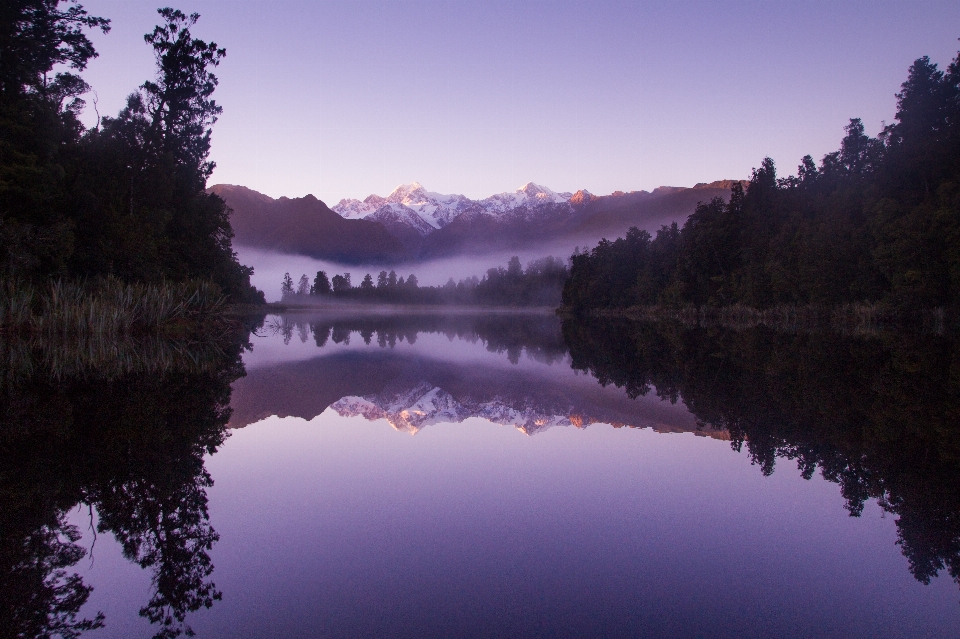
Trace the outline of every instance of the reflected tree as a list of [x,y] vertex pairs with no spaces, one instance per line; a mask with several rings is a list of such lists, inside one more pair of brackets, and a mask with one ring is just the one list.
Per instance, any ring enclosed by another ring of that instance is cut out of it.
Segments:
[[554,363],[566,357],[567,349],[560,331],[560,321],[553,315],[534,314],[526,315],[508,314],[460,315],[426,314],[422,315],[392,316],[365,315],[330,317],[312,321],[298,320],[285,316],[273,322],[274,332],[283,332],[285,341],[292,326],[310,328],[318,347],[324,347],[331,338],[334,344],[349,345],[351,333],[358,333],[364,344],[369,345],[375,340],[380,348],[394,348],[398,342],[416,343],[419,333],[445,334],[449,339],[459,339],[473,342],[482,341],[491,353],[505,353],[512,363],[517,364],[523,354],[543,363]]
[[960,375],[960,342],[952,337],[916,334],[878,334],[872,337],[848,337],[834,333],[784,333],[760,328],[741,331],[613,321],[566,320],[563,327],[574,367],[594,375],[601,384],[616,384],[635,397],[653,391],[667,400],[682,401],[702,424],[729,432],[734,450],[745,450],[764,475],[773,474],[778,459],[794,460],[803,477],[810,479],[818,470],[824,478],[839,485],[850,515],[859,517],[867,501],[874,498],[882,509],[897,516],[898,541],[916,579],[927,584],[942,569],[960,583]]
[[239,355],[247,340],[244,334],[177,361],[143,362],[143,370],[99,374],[96,369],[72,376],[52,375],[46,370],[0,376],[0,464],[0,624],[5,636],[74,636],[104,624],[103,615],[79,615],[92,589],[71,569],[86,553],[77,544],[80,531],[65,522],[67,513],[81,503],[98,513],[97,532],[114,534],[127,558],[152,573],[152,594],[139,613],[158,626],[157,637],[168,638],[191,632],[186,620],[188,613],[213,604],[221,596],[211,579],[213,568],[209,553],[218,536],[209,520],[206,491],[213,482],[203,463],[204,456],[215,452],[225,439],[232,381],[244,374]]
[[68,571],[87,554],[76,542],[81,538],[77,528],[66,523],[63,514],[58,514],[53,521],[21,534],[6,530],[0,545],[0,617],[4,622],[3,636],[47,638],[57,636],[67,639],[79,637],[83,632],[103,627],[104,615],[98,612],[91,618],[80,617],[80,611],[89,598],[92,588],[84,583],[79,575]]

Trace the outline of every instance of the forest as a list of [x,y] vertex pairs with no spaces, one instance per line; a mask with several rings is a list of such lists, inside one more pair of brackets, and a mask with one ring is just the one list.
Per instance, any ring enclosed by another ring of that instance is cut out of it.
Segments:
[[411,274],[405,279],[394,271],[380,271],[375,282],[371,273],[365,275],[357,287],[353,285],[350,273],[337,274],[330,278],[325,271],[318,271],[312,282],[304,273],[296,285],[288,272],[281,285],[282,304],[320,305],[336,300],[367,303],[392,304],[492,306],[543,306],[556,307],[559,303],[562,289],[569,273],[566,263],[561,258],[547,257],[531,261],[524,270],[517,255],[508,260],[507,267],[489,268],[483,278],[471,277],[455,282],[452,277],[443,286],[421,287],[415,274]]
[[110,20],[92,16],[76,1],[40,0],[8,0],[0,8],[0,276],[7,290],[53,281],[95,282],[109,277],[127,283],[175,283],[203,281],[212,283],[232,301],[262,302],[263,296],[248,283],[253,269],[240,265],[232,248],[228,209],[220,197],[205,193],[206,182],[215,166],[209,159],[212,127],[223,110],[212,97],[218,81],[212,71],[227,53],[216,44],[191,37],[190,29],[200,17],[169,8],[159,9],[160,24],[143,38],[156,59],[156,76],[135,87],[118,115],[99,117],[94,127],[85,128],[79,118],[86,102],[80,97],[92,89],[79,74],[98,54],[86,33],[110,31]]
[[664,226],[654,235],[635,228],[616,241],[602,240],[593,250],[572,256],[571,276],[563,291],[563,308],[572,315],[630,307],[715,308],[739,305],[756,309],[853,304],[869,304],[908,314],[919,310],[956,309],[960,302],[960,54],[943,71],[926,56],[915,61],[897,95],[896,121],[884,127],[876,139],[868,136],[860,119],[850,119],[839,150],[825,155],[818,165],[809,155],[802,158],[796,175],[780,178],[770,157],[754,170],[746,188],[738,182],[731,190],[729,201],[719,198],[701,203],[683,225]]

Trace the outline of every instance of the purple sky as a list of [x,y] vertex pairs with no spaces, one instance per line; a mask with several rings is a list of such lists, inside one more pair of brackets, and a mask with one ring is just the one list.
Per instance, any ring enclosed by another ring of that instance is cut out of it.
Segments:
[[[782,174],[793,173],[803,154],[817,158],[837,148],[848,118],[861,116],[870,135],[895,116],[895,95],[913,59],[925,54],[944,67],[960,48],[960,2],[868,2],[498,2],[434,1],[260,2],[193,0],[172,5],[203,16],[193,33],[228,48],[216,97],[225,110],[214,131],[213,158],[219,165],[210,183],[240,183],[275,197],[314,194],[332,205],[342,198],[387,193],[399,184],[416,180],[431,190],[480,198],[534,181],[560,191],[585,188],[597,194],[745,177],[767,154],[776,160]],[[81,0],[91,13],[113,19],[113,32],[93,38],[101,55],[84,75],[97,92],[100,114],[116,114],[128,93],[153,74],[153,59],[141,36],[156,24],[159,1]]]

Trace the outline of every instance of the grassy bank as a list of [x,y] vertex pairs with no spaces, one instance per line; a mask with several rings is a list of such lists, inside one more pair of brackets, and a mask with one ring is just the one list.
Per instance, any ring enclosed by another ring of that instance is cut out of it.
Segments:
[[[864,335],[906,330],[940,334],[955,328],[944,309],[924,309],[907,312],[876,304],[859,303],[834,306],[799,306],[783,305],[762,309],[741,305],[718,307],[696,307],[691,305],[679,307],[652,306],[635,306],[619,309],[596,309],[588,314],[593,317],[617,317],[640,321],[661,322],[677,322],[688,327],[701,326],[740,330],[762,326],[784,332],[807,332],[828,331],[852,335]],[[568,309],[561,307],[557,314],[566,317],[572,316]]]
[[113,278],[79,282],[54,281],[39,285],[27,282],[9,281],[0,285],[0,334],[11,336],[47,336],[52,338],[96,336],[113,337],[148,335],[186,336],[191,334],[220,330],[224,322],[226,298],[215,284],[203,281],[149,284],[125,283]]

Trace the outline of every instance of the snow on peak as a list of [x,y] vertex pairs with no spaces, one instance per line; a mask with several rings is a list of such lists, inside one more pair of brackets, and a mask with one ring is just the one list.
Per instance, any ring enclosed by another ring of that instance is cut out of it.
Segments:
[[539,410],[531,406],[517,407],[498,398],[483,402],[456,399],[446,391],[425,381],[408,390],[362,397],[347,396],[332,404],[331,408],[340,415],[346,417],[362,416],[368,420],[386,419],[395,430],[414,435],[427,425],[442,423],[458,423],[470,417],[480,417],[495,423],[512,426],[529,435],[537,433],[557,425],[568,426],[573,423],[568,416]]
[[548,188],[538,185],[532,182],[528,182],[516,191],[518,193],[522,193],[529,197],[550,198],[556,194]]
[[425,199],[427,194],[423,186],[419,183],[415,181],[408,184],[402,184],[398,186],[385,198],[387,202],[403,204],[407,204]]
[[541,210],[552,205],[566,205],[572,197],[572,193],[559,193],[536,183],[528,182],[513,192],[500,193],[478,201],[472,200],[462,195],[449,195],[428,191],[418,182],[398,185],[386,198],[372,194],[364,200],[344,199],[331,208],[345,218],[364,218],[376,215],[379,210],[382,217],[384,206],[400,207],[417,215],[428,225],[434,229],[441,228],[463,213],[483,213],[499,217],[516,209]]

